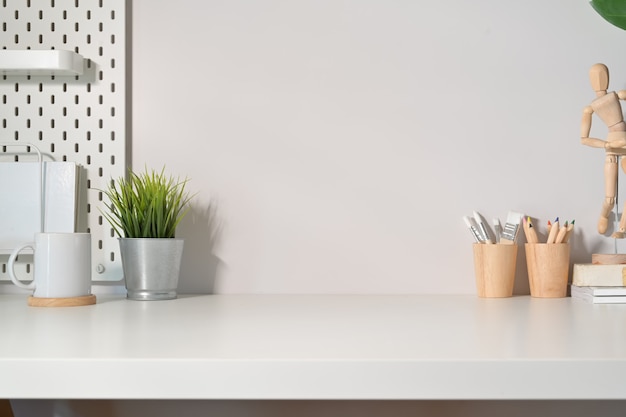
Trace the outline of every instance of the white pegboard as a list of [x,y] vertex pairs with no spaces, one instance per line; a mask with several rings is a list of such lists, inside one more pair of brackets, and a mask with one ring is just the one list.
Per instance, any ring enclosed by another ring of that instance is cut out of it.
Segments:
[[[0,142],[27,143],[35,144],[49,160],[77,162],[85,169],[88,189],[86,200],[81,208],[87,215],[86,229],[92,234],[93,281],[114,281],[122,279],[121,262],[117,239],[99,211],[103,207],[101,190],[105,189],[110,180],[126,175],[128,145],[127,94],[127,19],[129,5],[123,0],[0,0],[0,48],[11,50],[70,50],[84,56],[84,73],[78,76],[26,75],[0,75]],[[8,257],[4,256],[0,258],[0,280],[7,280],[6,263]],[[0,148],[5,158],[21,158],[7,148]],[[24,268],[29,274],[31,268],[27,263]]]

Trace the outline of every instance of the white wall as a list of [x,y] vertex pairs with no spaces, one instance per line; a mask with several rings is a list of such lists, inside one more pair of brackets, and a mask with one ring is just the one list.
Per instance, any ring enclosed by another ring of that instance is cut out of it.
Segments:
[[[475,210],[504,219],[509,210],[519,210],[541,221],[542,229],[549,218],[575,219],[578,231],[572,242],[575,262],[589,262],[591,252],[613,250],[614,240],[597,235],[595,226],[603,196],[603,151],[579,145],[581,109],[594,97],[587,78],[590,65],[604,61],[612,71],[611,89],[626,88],[626,56],[620,53],[626,34],[602,20],[584,0],[505,2],[494,0],[428,2],[397,0],[200,1],[135,0],[133,8],[133,162],[136,167],[166,165],[174,174],[191,177],[191,187],[199,192],[194,213],[183,225],[179,234],[188,239],[181,291],[228,293],[474,293],[471,238],[461,218]],[[517,293],[529,291],[524,267],[519,267]]]

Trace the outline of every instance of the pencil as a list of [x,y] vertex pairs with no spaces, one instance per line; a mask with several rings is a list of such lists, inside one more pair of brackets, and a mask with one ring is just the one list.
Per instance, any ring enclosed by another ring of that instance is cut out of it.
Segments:
[[550,228],[550,231],[546,243],[554,243],[559,230],[559,221],[558,216],[555,221]]
[[527,242],[531,243],[530,242],[530,235],[528,225],[528,219],[530,218],[525,217],[524,216],[522,220],[523,224],[522,223],[524,234],[526,238]]
[[529,216],[527,222],[528,224],[527,229],[528,227],[527,236],[527,241],[530,243],[538,243],[538,238],[535,227],[533,225],[530,217]]
[[568,227],[568,222],[566,221],[563,227],[561,227],[555,239],[555,242],[553,243],[563,243],[563,241],[566,235]]
[[566,234],[563,240],[564,243],[567,243],[572,232],[574,227],[575,220],[571,220],[573,221],[568,225]]

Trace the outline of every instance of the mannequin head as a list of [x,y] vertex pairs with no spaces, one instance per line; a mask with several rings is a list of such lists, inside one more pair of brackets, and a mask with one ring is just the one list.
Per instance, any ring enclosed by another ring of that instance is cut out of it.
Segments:
[[598,93],[606,92],[608,88],[609,81],[609,77],[608,68],[603,64],[599,63],[592,66],[589,72],[590,80],[592,88]]

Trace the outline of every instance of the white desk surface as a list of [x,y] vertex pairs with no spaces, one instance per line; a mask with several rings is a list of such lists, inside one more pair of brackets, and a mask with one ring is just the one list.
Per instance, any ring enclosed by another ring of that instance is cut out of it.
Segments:
[[116,296],[100,296],[95,306],[55,308],[27,307],[25,295],[0,295],[0,398],[153,399],[626,399],[626,305],[593,305],[570,299],[534,299],[526,295],[505,299],[483,299],[469,295],[454,296],[212,295],[184,296],[172,301],[130,301]]

